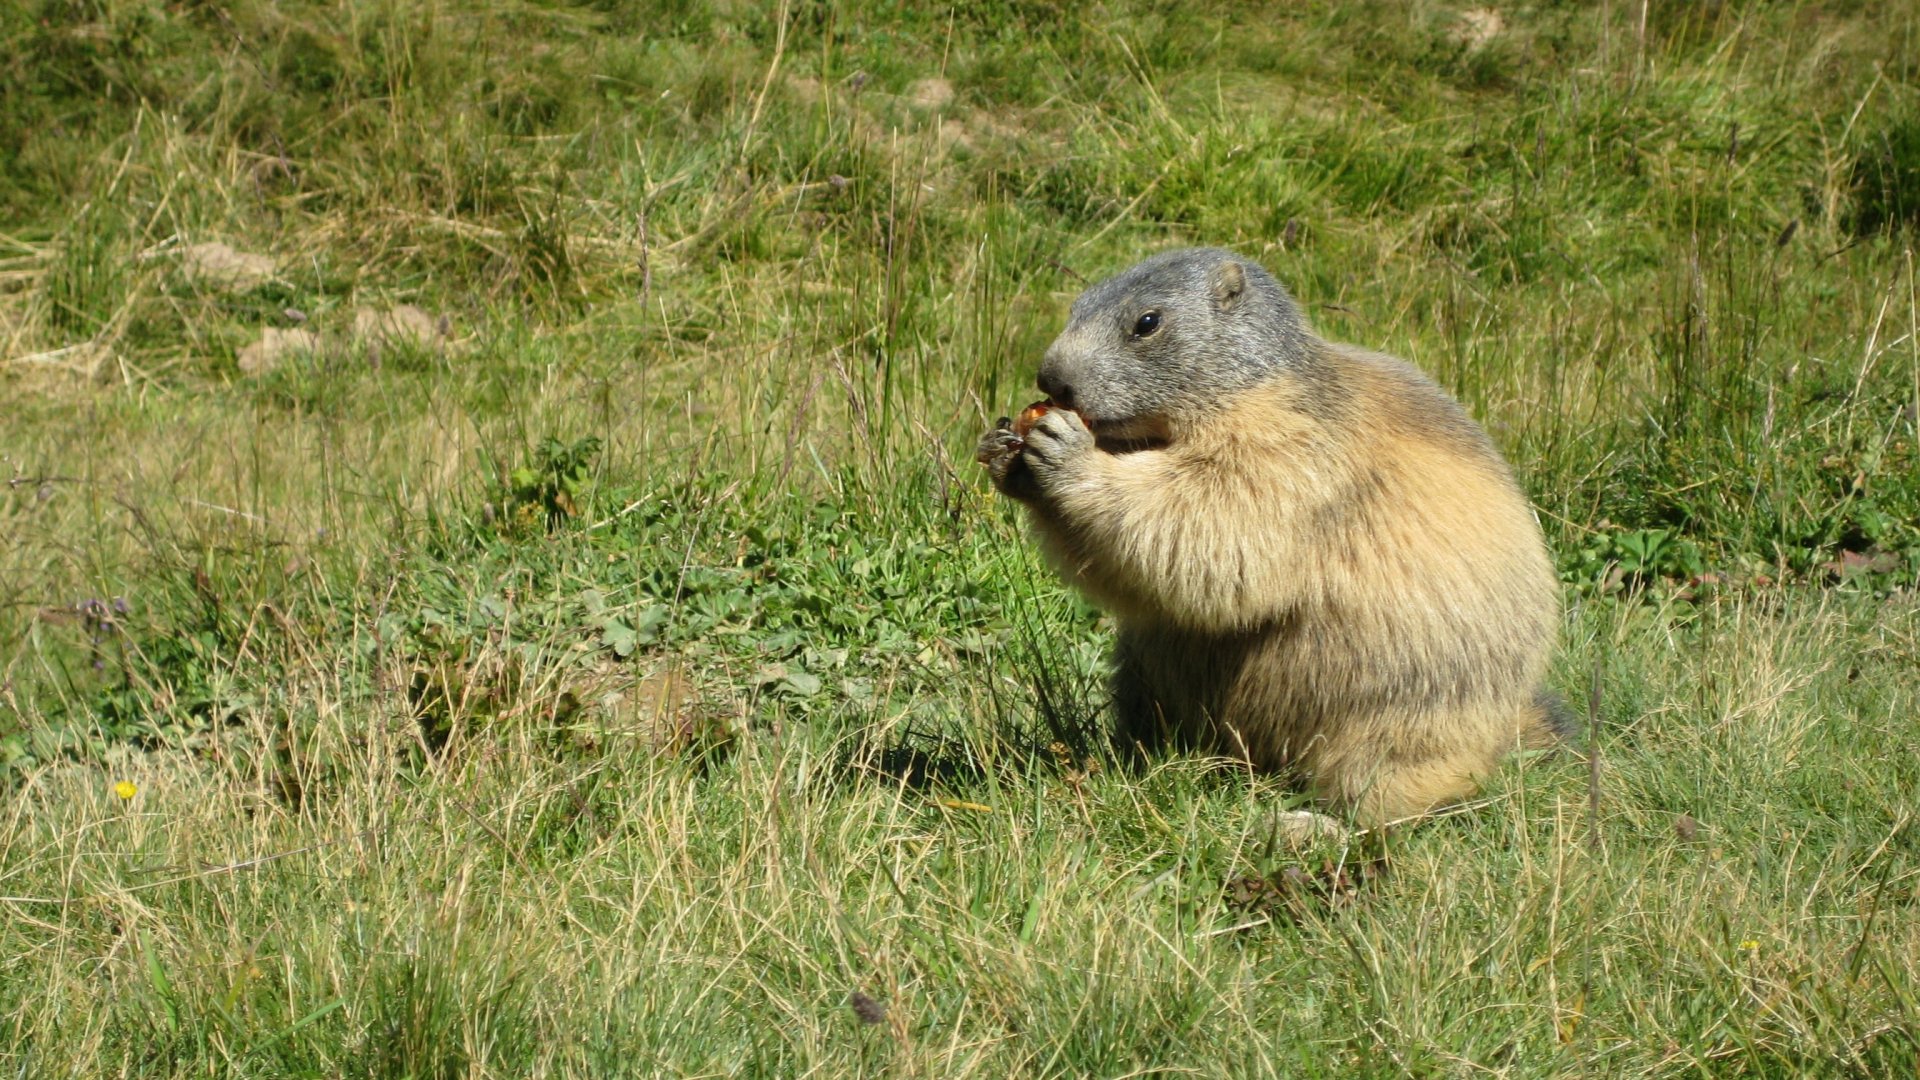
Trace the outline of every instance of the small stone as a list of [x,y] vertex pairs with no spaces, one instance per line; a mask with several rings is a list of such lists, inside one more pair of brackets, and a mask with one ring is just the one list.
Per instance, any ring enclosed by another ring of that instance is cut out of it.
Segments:
[[242,349],[237,357],[237,365],[244,374],[257,377],[275,369],[290,355],[297,353],[313,353],[319,349],[319,338],[306,329],[282,329],[269,327],[264,329],[260,339]]
[[400,345],[429,349],[437,346],[443,341],[450,326],[445,320],[438,320],[416,305],[403,304],[387,310],[367,307],[356,308],[352,333],[355,341],[365,346]]
[[182,253],[182,268],[188,279],[199,285],[231,293],[245,293],[274,279],[276,263],[268,256],[241,252],[222,242],[208,242],[187,247]]

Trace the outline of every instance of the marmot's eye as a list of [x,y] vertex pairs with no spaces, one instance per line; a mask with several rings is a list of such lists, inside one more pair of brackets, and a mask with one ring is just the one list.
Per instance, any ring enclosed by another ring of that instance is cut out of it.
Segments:
[[1148,311],[1140,316],[1133,329],[1133,336],[1142,337],[1152,334],[1160,325],[1160,314],[1156,311]]

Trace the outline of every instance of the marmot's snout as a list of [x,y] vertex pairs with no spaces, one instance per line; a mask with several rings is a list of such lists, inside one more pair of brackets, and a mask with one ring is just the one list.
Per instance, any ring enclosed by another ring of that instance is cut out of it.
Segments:
[[1062,372],[1050,353],[1037,378],[1037,384],[1042,393],[1057,405],[1070,409],[1077,408],[1074,384]]
[[1039,389],[1058,405],[1084,413],[1089,409],[1099,410],[1103,402],[1097,399],[1107,396],[1099,392],[1104,368],[1096,355],[1090,355],[1088,344],[1079,328],[1071,325],[1046,350],[1036,380]]

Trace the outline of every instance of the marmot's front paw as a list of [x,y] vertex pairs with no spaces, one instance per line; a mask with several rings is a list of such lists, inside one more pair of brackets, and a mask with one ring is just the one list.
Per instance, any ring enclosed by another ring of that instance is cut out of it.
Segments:
[[1046,492],[1065,477],[1077,472],[1095,450],[1095,437],[1077,412],[1066,409],[1055,409],[1043,415],[1026,435],[1024,451],[1021,455],[1041,491]]
[[1003,482],[1010,468],[1017,460],[1024,446],[1024,440],[1011,430],[1006,419],[1002,418],[999,426],[983,435],[976,447],[974,456],[976,461],[985,466],[997,486]]
[[1012,430],[1008,421],[1003,418],[1000,426],[986,433],[977,445],[974,458],[986,468],[995,487],[1004,494],[1017,499],[1031,499],[1037,494],[1032,477],[1023,460],[1024,439]]

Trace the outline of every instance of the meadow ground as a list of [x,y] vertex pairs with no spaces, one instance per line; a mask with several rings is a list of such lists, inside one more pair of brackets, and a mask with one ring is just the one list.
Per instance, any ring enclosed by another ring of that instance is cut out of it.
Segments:
[[[1470,4],[879,3],[27,0],[0,13],[0,1069],[17,1076],[1909,1076],[1920,1057],[1920,450],[1920,337],[1912,238],[1920,234],[1920,9],[1890,2]],[[1274,269],[1325,334],[1408,356],[1457,392],[1509,453],[1546,526],[1568,597],[1555,684],[1595,722],[1568,753],[1514,763],[1469,812],[1318,852],[1273,843],[1274,784],[1201,759],[1117,768],[1099,740],[1106,624],[1050,577],[967,455],[980,430],[1027,399],[1037,357],[1083,283],[1174,243],[1227,244]]]

